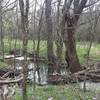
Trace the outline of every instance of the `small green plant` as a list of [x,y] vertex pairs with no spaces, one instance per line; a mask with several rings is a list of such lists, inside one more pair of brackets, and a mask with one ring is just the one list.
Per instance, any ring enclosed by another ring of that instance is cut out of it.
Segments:
[[9,65],[4,62],[0,61],[0,69],[7,68],[8,66]]
[[[64,85],[66,86],[58,85],[59,86],[48,85],[46,88],[45,86],[43,87],[37,86],[36,90],[34,91],[33,92],[31,87],[28,87],[28,100],[30,100],[33,94],[34,94],[35,97],[39,99],[37,100],[48,100],[48,98],[52,97],[53,99],[54,100],[92,100],[95,95],[95,93],[91,91],[88,91],[84,93],[81,89],[77,88],[77,85],[76,84],[72,85],[73,84],[69,85]],[[19,93],[17,89],[16,99],[17,98],[16,100],[22,100],[20,93]]]

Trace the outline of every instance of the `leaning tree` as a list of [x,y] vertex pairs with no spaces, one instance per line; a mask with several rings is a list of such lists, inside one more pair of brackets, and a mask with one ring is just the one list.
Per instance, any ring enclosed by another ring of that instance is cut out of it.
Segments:
[[[80,64],[77,53],[76,49],[75,38],[75,33],[77,26],[77,24],[79,20],[81,13],[82,15],[83,10],[90,6],[91,6],[98,2],[99,0],[94,1],[92,4],[88,4],[88,1],[90,0],[65,0],[64,3],[63,9],[63,13],[61,25],[62,31],[62,36],[64,37],[64,41],[66,49],[65,58],[68,64],[68,66],[69,70],[73,73],[78,71],[82,69],[80,65]],[[66,28],[66,32],[65,30]]]

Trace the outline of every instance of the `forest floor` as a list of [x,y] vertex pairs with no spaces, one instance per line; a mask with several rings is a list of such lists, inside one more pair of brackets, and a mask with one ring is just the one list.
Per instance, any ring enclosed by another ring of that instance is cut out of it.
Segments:
[[[93,100],[93,99],[95,96],[96,92],[94,91],[88,91],[84,93],[83,90],[80,89],[78,85],[67,85],[63,86],[59,85],[55,86],[50,85],[47,87],[43,87],[37,86],[36,90],[33,93],[32,88],[32,86],[28,86],[28,97],[29,99],[27,100],[31,100],[31,96],[34,94],[35,97],[39,99],[36,100],[48,100],[48,98],[53,98],[53,100]],[[85,64],[86,63],[86,59],[85,54],[86,56],[89,46],[89,42],[77,42],[76,48],[77,46],[77,51],[81,64]],[[94,43],[93,44],[91,48],[90,56],[91,60],[91,63],[95,63],[95,62],[100,60],[100,44]],[[4,50],[6,54],[9,54],[9,51],[14,49],[15,47],[15,40],[9,41],[6,39],[4,39],[4,48],[5,46]],[[46,50],[47,52],[47,46],[46,41],[41,41],[40,46],[40,55],[46,57],[47,53]],[[37,46],[37,41],[35,41],[35,44],[33,48],[33,44],[32,40],[29,40],[28,45],[28,51],[31,52],[35,47],[35,51]],[[21,40],[17,40],[16,45],[16,49],[21,49],[22,47],[22,42]],[[20,92],[19,89],[17,89],[16,100],[22,100],[22,97]],[[4,68],[8,66],[7,64],[2,62],[1,60],[0,63],[0,68]],[[54,50],[56,53],[56,46],[54,42]]]
[[[82,88],[81,90],[79,86],[75,84],[76,85],[67,85],[63,86],[61,85],[53,86],[55,85],[50,85],[47,87],[44,86],[44,87],[37,86],[35,91],[33,93],[32,91],[32,87],[28,87],[28,100],[31,100],[32,96],[33,94],[35,99],[36,100],[49,100],[49,99],[48,98],[52,98],[54,99],[50,99],[51,100],[93,100],[94,97],[95,99],[95,93],[96,92],[92,91],[83,92]],[[22,100],[22,97],[19,91],[18,90],[17,88],[16,100]]]
[[[76,42],[76,46],[78,57],[79,55],[80,63],[84,64],[86,61],[86,55],[89,48],[90,43],[88,42]],[[14,39],[10,40],[8,39],[4,39],[4,49],[5,53],[9,53],[10,50],[14,50],[15,48],[18,49],[22,49],[22,41],[18,39],[17,41]],[[94,62],[99,60],[100,58],[100,44],[99,44],[95,42],[94,42],[91,48],[90,54],[91,62]],[[47,42],[45,40],[41,40],[40,45],[40,55],[44,57],[48,57],[46,56],[47,54]],[[29,40],[28,42],[28,46],[27,47],[29,52],[32,52],[33,51],[33,47],[36,52],[37,47],[37,40],[34,41],[34,44],[32,40]],[[55,42],[54,43],[54,52],[56,52],[56,47],[57,49]],[[65,50],[65,46],[63,50],[64,52]],[[16,43],[16,48],[15,45],[15,41]],[[64,53],[63,51],[63,55],[64,57]]]
[[4,68],[8,68],[8,64],[7,64],[4,62],[0,61],[0,69]]

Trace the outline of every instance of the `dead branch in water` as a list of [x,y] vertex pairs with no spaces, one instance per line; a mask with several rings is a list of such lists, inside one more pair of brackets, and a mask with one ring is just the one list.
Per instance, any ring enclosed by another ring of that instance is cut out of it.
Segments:
[[[13,84],[11,83],[15,84],[23,80],[23,77],[20,77],[20,78],[12,80],[11,79],[7,79],[1,80],[0,78],[0,85],[9,84]],[[2,77],[2,79],[3,79],[3,78]]]

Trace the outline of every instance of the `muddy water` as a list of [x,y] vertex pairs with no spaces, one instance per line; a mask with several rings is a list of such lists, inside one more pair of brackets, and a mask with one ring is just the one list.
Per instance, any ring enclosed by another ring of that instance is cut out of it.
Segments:
[[[100,91],[100,82],[97,83],[88,81],[86,83],[86,88],[87,90]],[[84,83],[82,82],[80,82],[80,88],[83,89],[84,85]]]
[[[40,80],[41,78],[40,83],[42,84],[47,84],[47,73],[48,69],[46,65],[42,63],[40,63],[39,67],[40,67],[39,71],[40,75]],[[33,77],[34,69],[35,65],[32,63],[31,62],[28,66],[29,69],[32,69],[33,67],[33,71],[30,71],[28,74],[28,78],[32,80],[33,82]],[[36,71],[35,75],[36,83],[39,83],[38,80],[39,76],[38,78],[38,72]]]
[[[40,70],[39,68],[40,76],[41,80],[40,81],[41,84],[47,84],[47,74],[48,68],[46,64],[42,63],[39,64]],[[96,83],[88,81],[87,80],[86,85],[87,90],[100,91],[100,83]],[[28,68],[29,69],[34,69],[32,70],[28,73],[28,78],[32,80],[33,81],[34,70],[36,66],[35,64],[29,61]],[[22,70],[22,65],[23,57],[17,57],[15,61],[15,65],[16,69],[21,70]],[[7,63],[11,65],[12,67],[14,63],[12,62],[14,62],[12,58],[12,60],[10,59],[6,61],[8,62]],[[35,74],[36,83],[38,83],[38,77],[39,79],[38,75],[37,70]],[[81,89],[83,89],[83,84],[85,83],[81,82],[79,84]],[[63,71],[60,73],[65,74],[65,70],[61,70]]]
[[[48,69],[47,65],[41,62],[40,64],[39,62],[39,69],[40,67],[39,71],[41,80],[40,81],[41,84],[47,84],[47,73]],[[23,57],[16,57],[15,60],[15,67],[14,64],[14,59],[8,59],[4,60],[7,61],[5,62],[9,64],[8,65],[12,67],[17,69],[18,70],[22,70],[22,63],[24,59]],[[28,58],[28,68],[30,71],[28,73],[28,79],[31,79],[33,81],[34,76],[32,75],[34,75],[34,71],[37,66],[35,65],[37,64],[35,64],[30,61],[29,62],[30,58]],[[40,83],[38,81],[39,76],[38,78],[38,73],[36,70],[35,75],[35,77],[36,81],[35,79],[36,83]]]

